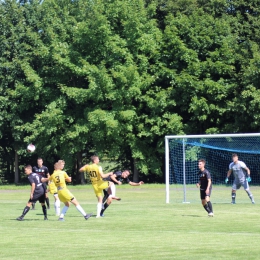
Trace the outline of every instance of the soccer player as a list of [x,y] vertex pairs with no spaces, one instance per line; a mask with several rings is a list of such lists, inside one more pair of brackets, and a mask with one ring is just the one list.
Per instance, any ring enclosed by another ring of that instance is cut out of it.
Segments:
[[[49,184],[49,191],[54,197],[54,207],[56,215],[57,216],[61,215],[60,214],[60,200],[58,196],[58,191],[56,186],[54,182],[53,181],[49,181],[48,186]],[[64,166],[65,164],[65,162],[63,160],[59,160],[58,163],[63,163]],[[54,172],[55,174],[57,170],[58,170],[60,169],[55,169],[55,165],[54,167]]]
[[209,218],[214,216],[212,205],[210,199],[211,192],[212,188],[212,182],[210,173],[205,167],[206,162],[204,159],[200,159],[198,162],[199,173],[198,171],[199,182],[195,185],[198,187],[200,187],[200,196],[202,204],[204,208],[208,213]]
[[[43,160],[42,158],[38,158],[37,161],[37,166],[34,166],[32,171],[39,174],[40,175],[45,178],[47,178],[51,175],[49,175],[49,171],[47,167],[43,165]],[[47,206],[48,210],[50,208],[48,194],[47,186],[46,183],[43,183],[45,190],[45,198],[47,199],[45,199]],[[35,209],[35,203],[32,204],[32,209]]]
[[[130,179],[128,178],[130,174],[130,171],[129,170],[125,170],[123,171],[118,171],[112,172],[114,173],[103,180],[105,180],[113,182],[115,184],[121,185],[124,182],[126,182],[132,186],[139,186],[145,183],[142,181],[138,182],[138,183],[130,181]],[[103,189],[104,195],[102,202],[104,205],[102,209],[100,215],[101,213],[101,217],[102,216],[104,212],[107,208],[110,205],[107,203],[105,203],[109,195],[107,191]]]
[[26,206],[23,211],[21,216],[17,218],[18,221],[22,221],[23,220],[25,215],[29,212],[31,205],[37,201],[39,201],[40,202],[42,206],[42,210],[44,215],[44,220],[47,220],[47,212],[45,204],[45,190],[43,186],[43,182],[47,182],[48,180],[48,178],[44,178],[36,173],[34,173],[33,174],[31,165],[27,165],[24,170],[25,170],[25,173],[28,177],[28,179],[31,185],[31,191],[29,200]]
[[59,220],[60,221],[64,221],[64,217],[66,213],[69,208],[71,202],[84,217],[86,220],[92,216],[92,213],[88,214],[87,215],[74,196],[68,189],[66,183],[67,182],[71,182],[71,177],[69,177],[65,171],[62,171],[64,167],[65,163],[65,162],[60,160],[59,162],[55,163],[54,168],[55,168],[55,172],[51,175],[50,180],[54,182],[54,183],[57,188],[59,200],[64,203],[64,206],[60,215]]
[[[230,203],[234,204],[236,203],[235,198],[236,200],[236,190],[238,190],[242,185],[244,188],[244,189],[247,193],[252,203],[255,204],[254,198],[249,188],[249,186],[248,182],[252,181],[251,180],[250,174],[250,170],[243,161],[238,160],[238,155],[234,153],[233,155],[232,153],[232,158],[233,162],[229,164],[229,170],[226,177],[225,182],[226,184],[228,181],[228,179],[232,172],[233,172],[234,180],[232,188],[232,192],[231,197],[232,195],[232,202]],[[247,173],[247,179],[245,175],[245,174]]]
[[103,173],[102,167],[98,165],[99,161],[99,157],[95,155],[91,157],[92,164],[87,164],[80,168],[79,171],[87,173],[89,176],[96,196],[98,200],[97,207],[97,212],[96,217],[99,218],[102,207],[102,193],[105,188],[108,191],[109,195],[107,201],[108,205],[112,203],[112,199],[120,200],[120,198],[116,197],[115,196],[115,186],[113,182],[107,181],[105,181],[101,178],[106,178],[114,173],[111,172],[106,174]]

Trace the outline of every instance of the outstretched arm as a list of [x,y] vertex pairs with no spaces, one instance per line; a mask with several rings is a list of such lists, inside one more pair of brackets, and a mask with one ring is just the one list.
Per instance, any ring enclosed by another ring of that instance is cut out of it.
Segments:
[[132,186],[141,186],[141,185],[145,183],[143,181],[137,182],[139,183],[129,181],[129,184]]

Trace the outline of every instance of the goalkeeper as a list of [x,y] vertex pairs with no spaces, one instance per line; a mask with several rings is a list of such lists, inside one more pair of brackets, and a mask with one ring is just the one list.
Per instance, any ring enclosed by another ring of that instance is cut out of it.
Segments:
[[[225,182],[226,184],[228,181],[228,179],[232,172],[233,172],[234,178],[234,180],[232,188],[232,202],[230,203],[234,204],[236,203],[235,198],[236,200],[236,190],[238,190],[242,185],[244,188],[244,189],[247,193],[250,199],[253,204],[255,203],[253,195],[250,190],[249,188],[249,184],[248,184],[251,180],[250,174],[250,170],[243,161],[238,160],[238,155],[236,154],[232,154],[232,158],[233,162],[229,164],[229,170],[226,177]],[[246,176],[246,172],[247,174],[247,179]]]

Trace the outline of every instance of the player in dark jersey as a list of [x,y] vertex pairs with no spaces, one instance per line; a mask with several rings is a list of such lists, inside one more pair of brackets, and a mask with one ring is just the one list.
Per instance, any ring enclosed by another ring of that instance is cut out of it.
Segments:
[[26,206],[23,211],[21,216],[17,218],[18,221],[22,221],[23,220],[25,215],[29,212],[31,205],[37,201],[39,201],[40,202],[42,206],[42,210],[44,215],[44,220],[47,220],[47,212],[45,204],[45,189],[43,186],[43,182],[47,182],[48,180],[48,178],[44,178],[36,173],[34,173],[33,174],[31,165],[27,165],[25,168],[25,172],[31,185],[31,191],[29,200]]
[[[32,170],[34,173],[38,173],[40,175],[45,178],[48,178],[50,176],[49,171],[47,167],[43,165],[43,160],[42,158],[38,158],[37,161],[37,166],[34,166]],[[46,193],[45,191],[45,199],[47,206],[48,209],[50,209],[49,199],[48,197],[48,193],[47,184],[45,183],[43,183]],[[32,204],[32,209],[35,209],[35,203]]]
[[200,159],[198,162],[198,167],[200,171],[198,173],[199,178],[199,182],[197,183],[197,187],[200,187],[200,195],[202,204],[205,209],[208,213],[209,218],[210,217],[214,217],[212,205],[210,201],[210,197],[212,188],[212,184],[210,172],[206,169],[205,168],[206,161],[204,159]]
[[[121,185],[124,181],[132,186],[139,186],[145,183],[142,181],[138,182],[138,183],[130,181],[130,179],[128,178],[130,174],[130,171],[129,170],[126,170],[122,171],[117,171],[113,172],[113,174],[103,180],[105,180],[110,181],[116,184]],[[110,204],[109,205],[106,201],[109,195],[106,190],[103,190],[104,194],[103,200],[102,202],[104,205],[102,210],[101,211],[100,215],[103,216],[103,214],[106,209]]]

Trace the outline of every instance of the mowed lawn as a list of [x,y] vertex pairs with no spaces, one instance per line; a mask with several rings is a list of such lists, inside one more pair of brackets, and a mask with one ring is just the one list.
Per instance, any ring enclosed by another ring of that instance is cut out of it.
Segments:
[[[260,259],[260,194],[259,187],[254,185],[251,189],[255,197],[256,204],[252,205],[245,191],[241,188],[237,193],[237,205],[230,205],[231,186],[215,186],[211,197],[215,216],[210,219],[200,203],[199,190],[193,185],[187,187],[187,203],[183,203],[182,185],[171,185],[170,198],[170,204],[165,204],[165,185],[146,184],[139,187],[132,187],[128,185],[117,186],[117,195],[123,199],[119,201],[114,201],[105,213],[105,217],[98,219],[94,216],[86,221],[72,204],[63,222],[57,221],[53,206],[54,199],[50,195],[51,208],[48,212],[49,221],[44,221],[40,204],[36,203],[36,210],[30,211],[22,222],[16,221],[16,217],[20,216],[29,196],[30,186],[0,186],[0,259],[39,259],[96,259],[100,260],[107,259],[159,259]],[[96,215],[96,200],[91,185],[69,187],[87,213],[92,212]]]

